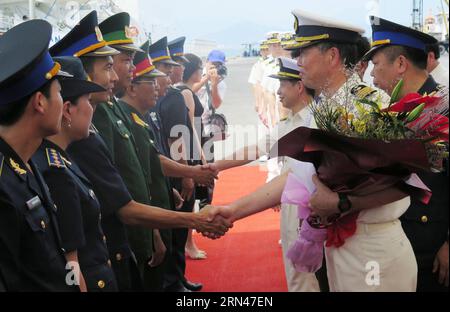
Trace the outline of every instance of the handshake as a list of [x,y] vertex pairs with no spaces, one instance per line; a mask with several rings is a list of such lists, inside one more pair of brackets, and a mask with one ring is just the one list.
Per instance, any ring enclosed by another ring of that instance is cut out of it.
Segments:
[[228,207],[224,207],[206,206],[199,212],[195,214],[196,218],[196,223],[194,227],[196,231],[200,233],[204,236],[211,239],[219,239],[227,233],[229,229],[233,227],[233,218],[232,211]]
[[218,177],[219,171],[216,165],[214,164],[208,164],[204,165],[199,165],[192,167],[192,178],[198,185],[203,186],[213,186],[216,179],[217,181]]

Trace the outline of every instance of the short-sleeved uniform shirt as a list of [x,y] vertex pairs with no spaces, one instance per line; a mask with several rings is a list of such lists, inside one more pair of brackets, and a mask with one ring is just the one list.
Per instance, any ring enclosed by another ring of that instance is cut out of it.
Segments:
[[57,208],[50,196],[48,188],[35,164],[31,159],[28,163],[31,169],[28,168],[17,154],[4,140],[0,138],[0,272],[4,288],[8,291],[34,291],[41,292],[78,291],[78,286],[66,284],[66,277],[70,272],[66,268],[65,252],[62,248],[56,214]]
[[102,231],[100,216],[100,204],[94,192],[90,181],[67,153],[54,143],[44,140],[37,153],[33,156],[50,190],[51,195],[58,208],[57,215],[63,248],[68,252],[77,251],[79,263],[87,284],[88,291],[117,291],[117,286],[114,274],[110,266],[108,250],[106,244],[106,237]]

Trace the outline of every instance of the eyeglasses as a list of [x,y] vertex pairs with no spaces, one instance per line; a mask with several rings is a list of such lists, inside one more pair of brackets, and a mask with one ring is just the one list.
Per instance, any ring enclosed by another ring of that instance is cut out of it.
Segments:
[[136,84],[143,84],[156,85],[156,81],[154,80],[142,80],[134,82]]

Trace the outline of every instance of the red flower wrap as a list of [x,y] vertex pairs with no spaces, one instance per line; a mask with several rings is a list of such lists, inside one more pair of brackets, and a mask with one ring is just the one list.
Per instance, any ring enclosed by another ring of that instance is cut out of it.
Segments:
[[[313,163],[316,168],[319,179],[333,191],[356,196],[363,196],[379,192],[392,187],[398,187],[415,197],[419,197],[424,203],[429,196],[426,190],[415,188],[404,182],[413,173],[419,171],[429,171],[429,166],[427,156],[423,143],[417,140],[396,140],[389,142],[378,140],[372,140],[347,137],[315,129],[300,127],[291,132],[279,140],[270,153],[271,157],[287,156],[300,161]],[[341,247],[346,239],[355,234],[358,214],[353,214],[341,218],[328,228],[327,246]]]

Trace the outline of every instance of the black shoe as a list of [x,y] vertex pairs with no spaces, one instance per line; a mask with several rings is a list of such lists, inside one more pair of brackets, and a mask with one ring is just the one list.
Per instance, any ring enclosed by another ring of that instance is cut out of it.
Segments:
[[203,284],[199,283],[195,283],[185,280],[183,283],[184,287],[191,291],[195,291],[193,292],[199,291],[203,288]]
[[177,283],[165,288],[164,291],[165,292],[192,292],[191,290],[187,288],[182,284]]

